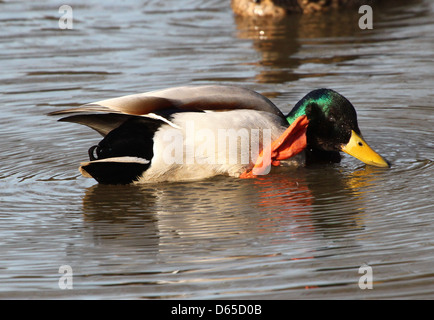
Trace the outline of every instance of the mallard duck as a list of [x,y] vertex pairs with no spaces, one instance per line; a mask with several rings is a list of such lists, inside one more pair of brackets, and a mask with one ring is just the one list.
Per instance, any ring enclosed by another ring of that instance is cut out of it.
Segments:
[[211,85],[178,87],[109,99],[87,104],[80,107],[51,113],[56,114],[73,114],[58,120],[86,125],[100,133],[105,138],[88,150],[90,161],[82,163],[79,170],[86,177],[92,177],[102,184],[119,184],[200,179],[222,174],[235,177],[250,178],[268,173],[272,164],[276,166],[300,153],[304,153],[307,162],[322,160],[339,162],[341,150],[370,165],[389,168],[389,163],[370,148],[361,136],[354,107],[345,97],[330,89],[314,90],[301,99],[286,117],[269,99],[254,91],[234,86]]

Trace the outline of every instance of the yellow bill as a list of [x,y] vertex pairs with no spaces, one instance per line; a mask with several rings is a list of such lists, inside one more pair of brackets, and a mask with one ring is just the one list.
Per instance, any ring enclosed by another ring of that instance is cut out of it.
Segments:
[[372,149],[358,134],[353,131],[351,137],[349,141],[346,145],[343,145],[341,150],[363,162],[369,165],[380,167],[390,167],[389,163],[381,156]]

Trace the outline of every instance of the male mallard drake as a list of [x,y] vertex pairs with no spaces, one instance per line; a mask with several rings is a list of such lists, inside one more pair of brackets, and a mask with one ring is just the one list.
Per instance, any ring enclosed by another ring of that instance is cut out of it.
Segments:
[[316,158],[340,161],[339,151],[343,151],[370,165],[388,167],[387,161],[373,151],[361,137],[357,122],[356,111],[350,102],[340,94],[330,89],[320,89],[311,92],[299,101],[286,117],[268,98],[248,89],[231,86],[213,86],[179,87],[99,101],[76,108],[50,113],[55,114],[76,113],[59,120],[87,125],[104,136],[103,140],[89,149],[90,162],[81,163],[80,172],[87,177],[92,177],[101,183],[113,184],[200,179],[220,174],[246,178],[268,173],[270,164],[279,165],[281,160],[288,159],[304,150],[309,159]]

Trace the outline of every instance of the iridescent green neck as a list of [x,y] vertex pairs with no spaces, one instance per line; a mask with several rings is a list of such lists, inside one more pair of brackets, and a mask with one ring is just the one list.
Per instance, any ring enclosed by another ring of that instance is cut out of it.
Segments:
[[303,115],[306,115],[306,110],[307,106],[313,103],[320,107],[320,108],[324,113],[328,114],[330,106],[332,102],[333,97],[330,92],[321,94],[320,96],[310,96],[308,95],[298,102],[295,106],[287,116],[286,119],[290,125],[294,120]]
[[294,119],[296,119],[301,116],[306,114],[306,108],[307,104],[301,107],[297,108],[293,108],[291,112],[287,115],[286,119],[290,125],[291,124],[296,120]]

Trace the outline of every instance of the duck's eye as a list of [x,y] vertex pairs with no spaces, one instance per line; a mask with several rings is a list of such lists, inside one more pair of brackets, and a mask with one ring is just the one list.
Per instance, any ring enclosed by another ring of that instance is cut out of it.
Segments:
[[362,142],[358,142],[358,145],[362,147],[363,145],[363,143]]
[[256,4],[260,4],[261,2],[261,0],[252,0],[252,2]]
[[331,122],[336,122],[336,120],[334,116],[329,116],[328,120]]

